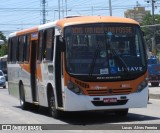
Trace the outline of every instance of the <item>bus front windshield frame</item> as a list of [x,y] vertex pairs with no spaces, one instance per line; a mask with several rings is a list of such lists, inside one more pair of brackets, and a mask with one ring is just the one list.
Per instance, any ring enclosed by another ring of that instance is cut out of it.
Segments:
[[127,73],[127,77],[133,78],[138,76],[142,74],[147,71],[146,59],[145,46],[142,34],[140,30],[139,26],[131,24],[110,24],[103,23],[99,24],[88,24],[69,26],[65,28],[64,33],[65,40],[66,44],[66,69],[69,74],[75,76],[83,76],[83,78],[92,77],[102,77],[102,79],[111,79],[111,77],[114,79],[118,78],[121,79],[125,78]]

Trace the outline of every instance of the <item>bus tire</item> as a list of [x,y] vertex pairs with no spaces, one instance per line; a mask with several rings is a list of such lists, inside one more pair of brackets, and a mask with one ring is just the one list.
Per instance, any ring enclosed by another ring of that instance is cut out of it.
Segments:
[[6,88],[6,86],[3,86],[3,88]]
[[122,117],[127,116],[128,112],[129,109],[120,109],[122,110],[117,110],[115,113],[116,115],[121,117],[122,115]]
[[25,100],[25,98],[24,87],[22,83],[21,83],[19,87],[20,95],[20,103],[21,109],[26,110],[28,108],[28,104]]
[[48,100],[49,114],[50,116],[57,119],[60,118],[61,114],[60,116],[60,111],[56,109],[56,105],[55,96],[53,92],[54,91],[50,91],[48,94]]

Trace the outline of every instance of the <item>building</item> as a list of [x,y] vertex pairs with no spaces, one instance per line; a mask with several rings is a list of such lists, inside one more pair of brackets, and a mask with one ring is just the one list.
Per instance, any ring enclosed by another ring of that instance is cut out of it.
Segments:
[[140,7],[136,6],[138,7],[134,7],[134,9],[128,9],[128,10],[124,12],[124,16],[127,18],[130,18],[135,20],[139,22],[140,24],[142,22],[143,18],[146,14],[150,13],[150,11],[149,10],[145,10],[145,7]]

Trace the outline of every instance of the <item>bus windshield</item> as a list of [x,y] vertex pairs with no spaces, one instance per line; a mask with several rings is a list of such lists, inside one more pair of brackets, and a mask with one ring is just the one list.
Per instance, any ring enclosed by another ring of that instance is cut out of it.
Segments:
[[100,24],[89,24],[69,26],[65,28],[66,55],[66,67],[69,74],[76,75],[102,76],[121,76],[127,74],[132,75],[138,75],[146,71],[146,61],[144,43],[142,35],[139,27],[135,25],[129,24],[108,24],[102,23]]

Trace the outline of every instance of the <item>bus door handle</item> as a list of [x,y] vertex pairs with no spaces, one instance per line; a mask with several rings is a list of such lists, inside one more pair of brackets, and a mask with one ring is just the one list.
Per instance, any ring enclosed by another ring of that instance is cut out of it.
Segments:
[[53,73],[53,65],[48,65],[48,71],[49,73]]

